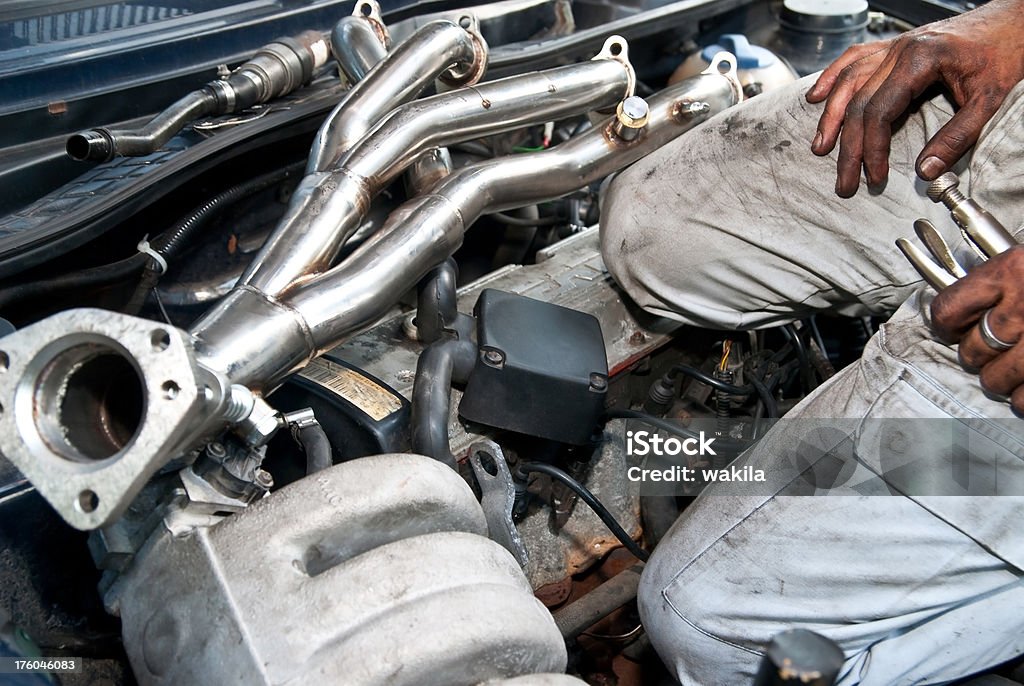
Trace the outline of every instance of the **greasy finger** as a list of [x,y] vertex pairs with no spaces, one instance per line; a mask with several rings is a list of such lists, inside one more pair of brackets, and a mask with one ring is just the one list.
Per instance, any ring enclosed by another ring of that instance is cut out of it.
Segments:
[[813,103],[821,102],[831,93],[841,72],[847,67],[869,55],[884,50],[890,45],[892,41],[879,41],[870,43],[855,45],[849,48],[820,74],[815,83],[806,95],[807,101]]
[[845,120],[849,103],[858,92],[871,78],[885,58],[886,52],[878,52],[844,68],[838,77],[835,85],[826,101],[825,108],[819,120],[816,133],[812,145],[812,151],[819,156],[829,154],[836,144]]
[[835,188],[836,195],[846,198],[851,197],[856,194],[860,180],[863,155],[863,106],[870,94],[866,93],[862,89],[851,101],[847,108],[846,115],[840,137],[839,152],[837,158],[837,178]]
[[995,395],[1006,396],[1014,392],[1016,388],[1024,383],[1024,345],[1019,345],[999,355],[981,369],[979,376],[982,387],[987,391]]
[[902,59],[895,58],[897,51],[890,51],[890,57],[878,69],[867,85],[874,92],[864,109],[864,132],[863,157],[865,174],[869,184],[881,184],[887,179],[889,167],[889,157],[893,123],[909,108],[914,98],[918,97],[925,89],[941,77],[934,62],[909,59],[904,55]]
[[977,141],[982,129],[1000,107],[1003,98],[994,96],[977,97],[966,103],[927,143],[918,158],[916,166],[918,175],[925,180],[933,180],[953,166]]

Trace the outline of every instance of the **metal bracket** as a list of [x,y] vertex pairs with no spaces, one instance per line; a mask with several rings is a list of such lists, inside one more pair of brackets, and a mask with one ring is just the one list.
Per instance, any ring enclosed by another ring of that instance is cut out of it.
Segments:
[[481,505],[487,522],[490,538],[511,552],[520,566],[525,567],[528,561],[528,554],[512,518],[515,495],[515,489],[510,471],[500,446],[489,440],[481,440],[471,445],[469,461],[481,490]]
[[628,79],[627,84],[627,90],[624,99],[635,95],[636,89],[636,74],[633,66],[629,59],[629,52],[628,43],[624,37],[617,35],[611,35],[606,40],[600,52],[591,59],[594,60],[613,60],[622,63],[626,70]]

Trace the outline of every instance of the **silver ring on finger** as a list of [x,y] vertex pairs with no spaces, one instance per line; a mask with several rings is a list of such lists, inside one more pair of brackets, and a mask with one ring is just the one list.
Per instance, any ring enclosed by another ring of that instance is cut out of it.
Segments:
[[989,320],[989,316],[993,310],[989,309],[982,316],[978,326],[979,332],[983,342],[989,347],[996,351],[1003,352],[1012,349],[1016,344],[1016,342],[1007,342],[998,337],[992,330]]

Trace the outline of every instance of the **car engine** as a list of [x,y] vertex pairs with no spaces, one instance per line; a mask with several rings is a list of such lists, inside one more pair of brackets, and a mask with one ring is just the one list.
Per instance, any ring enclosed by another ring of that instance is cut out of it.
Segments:
[[627,471],[643,462],[627,448],[628,426],[687,441],[706,431],[721,447],[712,459],[690,456],[688,465],[724,469],[765,427],[859,353],[876,322],[836,317],[754,332],[701,331],[642,311],[610,279],[600,254],[601,189],[617,171],[745,100],[819,70],[850,46],[964,9],[954,4],[721,0],[503,0],[473,7],[447,1],[112,3],[107,0],[0,9],[0,174],[5,187],[0,228],[0,655],[85,657],[84,668],[30,683],[467,684],[669,683],[632,604],[644,559],[702,485],[684,497],[642,493]]

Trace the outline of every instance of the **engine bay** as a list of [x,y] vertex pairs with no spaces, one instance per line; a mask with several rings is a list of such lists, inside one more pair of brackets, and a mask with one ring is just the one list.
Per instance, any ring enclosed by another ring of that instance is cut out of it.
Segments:
[[[815,12],[814,3],[686,0],[671,3],[594,0],[506,0],[477,6],[359,1],[257,11],[200,31],[205,9],[150,8],[149,19],[95,29],[111,3],[12,17],[0,48],[5,194],[0,240],[0,645],[7,656],[86,657],[85,669],[33,683],[672,684],[651,647],[633,603],[642,562],[703,485],[698,479],[684,496],[643,494],[627,473],[642,462],[627,446],[636,428],[692,447],[707,433],[718,441],[712,458],[687,451],[687,467],[723,470],[772,422],[857,356],[878,323],[868,318],[820,317],[754,333],[702,330],[645,312],[617,287],[600,258],[601,191],[616,172],[742,101],[820,70],[846,49],[964,9],[952,3],[843,3],[849,11]],[[160,74],[160,59],[190,30],[196,33],[193,64]],[[69,87],[74,60],[93,63],[94,75]],[[125,64],[128,38],[146,59]]]

